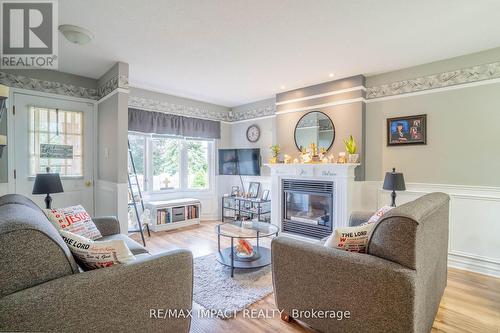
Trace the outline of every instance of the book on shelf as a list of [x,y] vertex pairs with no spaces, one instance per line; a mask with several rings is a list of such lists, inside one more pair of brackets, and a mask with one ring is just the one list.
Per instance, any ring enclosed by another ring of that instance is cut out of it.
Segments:
[[168,210],[164,209],[165,210],[158,210],[157,213],[157,224],[159,225],[163,224],[170,223],[170,213]]
[[188,205],[190,206],[186,206],[186,211],[187,219],[194,219],[199,217],[199,206],[195,205]]

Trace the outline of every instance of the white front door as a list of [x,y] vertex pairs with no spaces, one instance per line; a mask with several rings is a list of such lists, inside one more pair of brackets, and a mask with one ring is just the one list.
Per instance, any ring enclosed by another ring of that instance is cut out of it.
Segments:
[[16,174],[15,185],[15,192],[29,197],[41,207],[45,208],[44,195],[31,195],[36,174],[46,172],[46,168],[50,167],[50,172],[56,172],[60,174],[64,192],[52,195],[52,208],[66,207],[81,204],[90,214],[94,214],[93,183],[94,158],[93,121],[94,104],[90,103],[69,100],[62,98],[44,97],[15,92],[12,103],[15,107],[15,149],[14,153]]

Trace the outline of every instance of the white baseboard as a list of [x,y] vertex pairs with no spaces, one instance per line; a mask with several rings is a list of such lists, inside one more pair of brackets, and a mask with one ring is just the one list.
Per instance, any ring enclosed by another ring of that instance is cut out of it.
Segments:
[[489,258],[485,258],[468,254],[462,253],[457,252],[457,253],[450,252],[448,256],[448,266],[455,268],[474,272],[495,277],[500,278],[500,262]]

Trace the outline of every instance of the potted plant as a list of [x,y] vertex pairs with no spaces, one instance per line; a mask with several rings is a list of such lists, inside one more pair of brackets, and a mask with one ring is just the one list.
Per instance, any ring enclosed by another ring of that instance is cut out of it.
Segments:
[[272,155],[272,159],[271,157],[270,162],[272,164],[278,163],[279,158],[279,154],[281,149],[279,145],[280,144],[275,144],[270,147]]
[[359,158],[359,154],[357,154],[357,148],[356,143],[352,135],[350,135],[348,139],[343,139],[345,146],[346,150],[349,155],[348,158],[348,163],[357,163]]

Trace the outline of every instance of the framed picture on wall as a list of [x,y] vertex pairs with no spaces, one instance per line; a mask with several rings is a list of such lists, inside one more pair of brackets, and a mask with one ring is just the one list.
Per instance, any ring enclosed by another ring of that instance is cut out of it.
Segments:
[[422,114],[424,115],[409,116],[393,118],[387,118],[387,146],[412,145],[423,144],[424,146],[427,142],[427,133],[426,114]]

